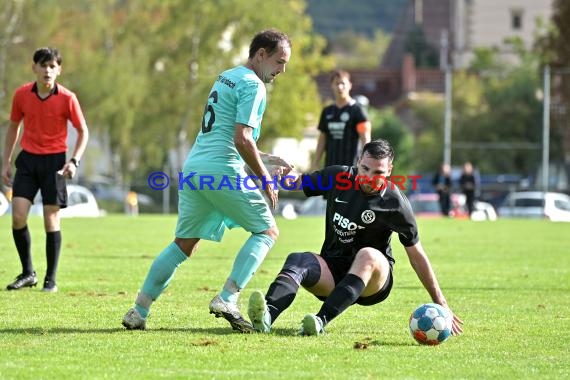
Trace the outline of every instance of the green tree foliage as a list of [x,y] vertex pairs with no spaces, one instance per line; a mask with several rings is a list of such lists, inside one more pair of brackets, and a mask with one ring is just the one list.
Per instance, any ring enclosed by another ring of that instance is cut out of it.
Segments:
[[[325,47],[325,39],[312,32],[312,22],[305,14],[306,1],[269,2],[258,0],[149,0],[145,1],[131,0],[6,0],[1,7],[2,20],[7,20],[12,13],[18,15],[14,30],[0,32],[0,51],[4,53],[0,61],[5,63],[3,87],[10,94],[18,85],[34,79],[30,72],[31,54],[38,46],[49,45],[59,47],[64,57],[64,68],[61,82],[77,93],[93,135],[109,141],[116,172],[125,174],[125,182],[144,177],[149,168],[162,168],[171,150],[176,148],[178,165],[180,165],[199,128],[205,102],[214,79],[219,72],[236,64],[245,63],[249,44],[254,34],[263,29],[275,27],[288,33],[293,42],[293,54],[286,73],[268,88],[268,108],[264,119],[261,146],[267,148],[272,139],[278,136],[299,136],[314,112],[321,107],[313,76],[332,67],[332,62],[321,54]],[[6,114],[10,104],[2,102],[2,111]],[[88,149],[87,158],[94,153]]]
[[[33,51],[38,47],[49,45],[47,35],[53,36],[57,29],[57,20],[61,13],[53,7],[54,1],[39,1],[34,5],[30,1],[16,0],[6,0],[0,4],[0,113],[6,121],[10,109],[12,92],[19,86],[34,79],[31,67]],[[27,17],[34,12],[44,15],[46,17]],[[39,30],[43,33],[30,33]]]
[[335,57],[337,65],[346,69],[375,69],[380,67],[381,60],[388,46],[390,40],[388,34],[380,30],[376,30],[371,38],[366,35],[357,33],[351,30],[346,30],[337,34],[333,43],[330,44],[328,52]]
[[399,117],[394,113],[393,109],[387,108],[379,110],[371,108],[368,112],[369,117],[373,126],[372,131],[372,139],[381,138],[388,140],[392,145],[396,153],[393,174],[398,174],[405,175],[409,174],[412,168],[413,158],[413,138],[409,130]]
[[553,0],[553,13],[551,22],[544,25],[542,29],[543,35],[537,39],[536,47],[542,59],[542,64],[548,64],[552,69],[552,91],[555,105],[552,110],[551,137],[553,137],[551,144],[551,155],[568,163],[570,148],[570,123],[567,116],[570,109],[570,2],[563,0]]
[[426,38],[423,30],[419,25],[415,25],[406,37],[405,48],[406,53],[412,54],[417,67],[432,68],[439,66],[439,54],[438,49],[429,43]]
[[439,166],[443,158],[443,115],[444,107],[443,98],[437,94],[425,93],[418,93],[416,97],[408,102],[414,119],[416,124],[414,147],[412,154],[414,165],[413,170],[417,172],[430,172]]
[[405,8],[409,6],[409,0],[362,0],[358,1],[336,0],[307,0],[308,5],[307,12],[314,20],[315,26],[315,30],[325,36],[330,40],[335,40],[340,31],[351,30],[356,34],[372,38],[378,28],[389,33],[393,31]]
[[[527,175],[534,173],[539,157],[539,151],[531,147],[538,147],[541,139],[542,122],[541,124],[542,106],[536,95],[536,91],[541,86],[537,62],[531,52],[519,51],[521,65],[509,65],[500,61],[492,50],[480,50],[473,66],[479,71],[467,70],[454,72],[453,83],[452,144],[452,165],[460,165],[466,161],[473,161],[484,173],[519,173]],[[412,107],[417,118],[424,121],[420,131],[415,152],[418,171],[433,171],[443,160],[443,97],[420,97],[420,100],[413,102]],[[518,50],[521,46],[517,41],[512,41]]]
[[563,0],[553,0],[553,12],[551,20],[551,24],[541,26],[546,30],[546,34],[537,38],[536,46],[544,58],[543,62],[550,64],[554,67],[567,67],[570,60],[570,2]]
[[470,65],[470,71],[474,72],[483,73],[487,71],[500,71],[503,65],[498,61],[497,56],[498,48],[495,47],[491,48],[474,48],[474,56],[473,60]]

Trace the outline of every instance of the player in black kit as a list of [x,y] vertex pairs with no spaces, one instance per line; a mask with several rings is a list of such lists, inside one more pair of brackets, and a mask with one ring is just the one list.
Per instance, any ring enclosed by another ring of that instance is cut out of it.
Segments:
[[325,155],[325,166],[340,165],[347,165],[351,166],[355,164],[360,154],[359,152],[363,145],[371,140],[371,124],[368,118],[365,108],[350,95],[352,84],[349,72],[342,70],[335,70],[331,75],[331,89],[334,96],[334,102],[323,109],[321,113],[318,125],[319,134],[315,154],[311,166],[312,170],[323,168],[320,164],[322,155]]
[[[379,303],[388,297],[392,287],[392,268],[395,261],[392,255],[390,244],[392,232],[396,232],[418,277],[434,302],[449,309],[429,260],[420,242],[414,214],[407,199],[393,183],[386,179],[391,174],[394,150],[386,140],[379,139],[367,143],[356,166],[330,166],[310,174],[297,175],[289,173],[291,188],[302,189],[307,196],[323,196],[327,200],[326,219],[326,235],[320,254],[309,252],[291,253],[287,258],[280,272],[270,286],[265,297],[259,290],[251,294],[248,307],[248,314],[255,329],[260,332],[269,332],[277,317],[292,304],[300,285],[324,302],[317,315],[307,314],[302,321],[301,335],[321,335],[324,331],[324,327],[354,303],[367,306]],[[462,321],[454,314],[452,328],[453,335],[460,335]]]

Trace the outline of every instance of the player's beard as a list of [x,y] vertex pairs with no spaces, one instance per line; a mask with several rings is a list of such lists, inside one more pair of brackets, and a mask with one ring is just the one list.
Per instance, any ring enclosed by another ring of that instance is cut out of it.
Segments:
[[269,84],[273,82],[277,75],[275,75],[271,72],[263,72],[263,79],[262,79],[264,83]]

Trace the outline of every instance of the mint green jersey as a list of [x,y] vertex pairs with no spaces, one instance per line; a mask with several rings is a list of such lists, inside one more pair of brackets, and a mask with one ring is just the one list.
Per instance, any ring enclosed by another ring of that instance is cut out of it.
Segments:
[[254,72],[244,66],[237,66],[220,74],[212,87],[204,112],[201,129],[185,162],[183,171],[207,172],[212,174],[231,173],[237,173],[245,165],[234,144],[234,133],[236,122],[253,128],[253,137],[256,142],[259,137],[261,128],[262,117],[266,106],[266,89],[264,84]]

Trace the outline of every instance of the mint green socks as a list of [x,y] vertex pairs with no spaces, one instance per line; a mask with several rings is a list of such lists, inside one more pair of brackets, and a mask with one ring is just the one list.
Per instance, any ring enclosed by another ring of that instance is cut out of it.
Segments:
[[257,234],[252,234],[238,253],[234,262],[232,270],[228,279],[219,297],[226,302],[237,303],[239,291],[245,287],[261,264],[269,251],[274,244],[274,240],[269,235],[262,233]]
[[[261,233],[259,234],[252,234],[237,254],[228,280],[219,296],[226,302],[236,303],[240,290],[245,287],[261,264],[274,243],[273,239],[265,234]],[[157,256],[151,266],[135,303],[135,308],[144,319],[148,316],[151,305],[168,286],[172,279],[177,268],[188,258],[180,249],[176,243],[172,242]]]
[[144,319],[148,316],[151,303],[159,297],[161,293],[165,290],[171,281],[177,268],[188,258],[181,250],[176,243],[172,242],[157,256],[150,268],[135,304],[135,308],[141,315]]

